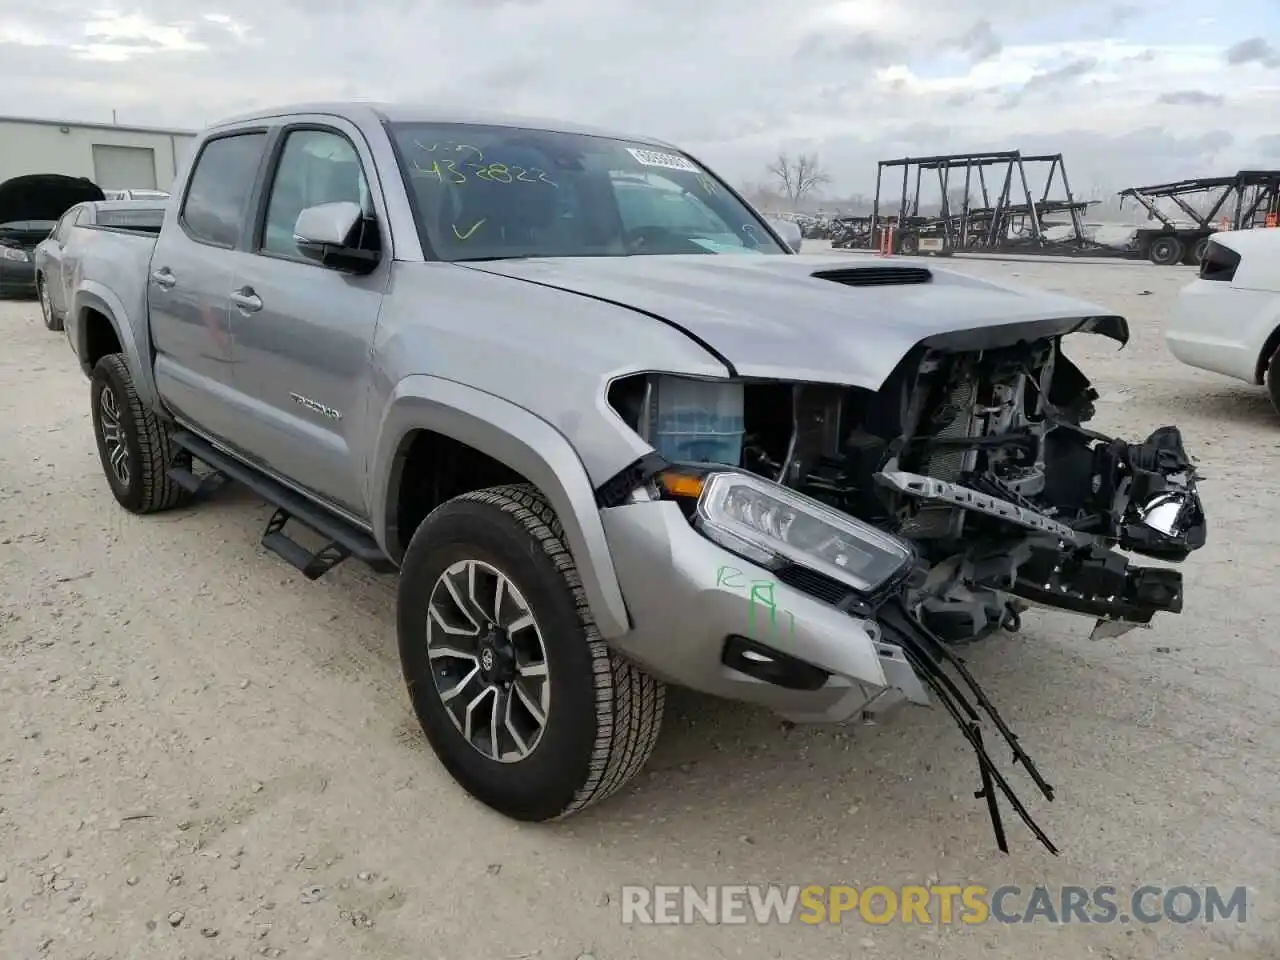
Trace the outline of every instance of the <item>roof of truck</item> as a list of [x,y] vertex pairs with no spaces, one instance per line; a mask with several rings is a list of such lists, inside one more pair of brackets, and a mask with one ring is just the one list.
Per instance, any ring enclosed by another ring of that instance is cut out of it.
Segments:
[[400,103],[358,100],[291,104],[262,109],[223,120],[212,125],[212,129],[234,124],[300,114],[329,115],[357,119],[363,114],[382,122],[411,122],[457,123],[516,127],[614,138],[665,146],[672,146],[658,139],[552,119],[531,117],[432,104]]

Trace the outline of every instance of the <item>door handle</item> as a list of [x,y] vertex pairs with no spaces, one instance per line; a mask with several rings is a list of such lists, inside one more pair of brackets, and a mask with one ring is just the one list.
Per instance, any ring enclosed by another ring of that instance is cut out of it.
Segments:
[[159,286],[165,289],[171,289],[176,285],[177,279],[171,271],[167,268],[162,268],[151,273],[151,279]]
[[242,313],[253,313],[262,309],[263,302],[249,286],[233,292],[230,296],[230,300]]

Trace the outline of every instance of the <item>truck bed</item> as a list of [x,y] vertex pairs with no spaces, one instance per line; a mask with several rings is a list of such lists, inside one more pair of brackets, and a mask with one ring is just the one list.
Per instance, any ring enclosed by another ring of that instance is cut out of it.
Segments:
[[128,330],[146,332],[147,295],[152,255],[158,238],[157,234],[144,227],[109,227],[87,226],[72,228],[88,235],[69,286],[76,301],[66,320],[68,333],[74,348],[78,343],[77,315],[81,306],[93,306],[95,297],[109,305],[113,313],[123,312],[128,320]]

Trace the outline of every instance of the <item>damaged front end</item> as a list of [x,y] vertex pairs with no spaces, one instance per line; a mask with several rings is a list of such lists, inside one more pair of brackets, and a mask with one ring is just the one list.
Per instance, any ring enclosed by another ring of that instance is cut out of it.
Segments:
[[1086,428],[1098,393],[1062,351],[1060,335],[979,350],[955,349],[964,339],[952,334],[940,349],[925,342],[907,355],[877,392],[835,385],[764,382],[698,382],[658,374],[616,381],[609,395],[614,408],[670,462],[714,462],[739,467],[913,543],[919,555],[920,576],[909,592],[909,607],[929,629],[953,644],[975,641],[1002,627],[1017,627],[1020,613],[1033,603],[1092,617],[1096,635],[1115,635],[1149,622],[1157,612],[1181,612],[1182,578],[1175,569],[1132,565],[1119,549],[1176,563],[1204,544],[1206,526],[1194,470],[1176,426],[1163,427],[1138,444],[1114,439]]
[[[609,398],[614,409],[655,448],[654,464],[627,478],[627,485],[661,474],[650,489],[680,501],[690,523],[726,549],[770,571],[783,583],[879,631],[881,658],[892,649],[959,725],[978,756],[982,785],[1002,851],[1006,847],[995,799],[1002,792],[1045,845],[1053,850],[993,765],[981,738],[979,712],[989,716],[1046,797],[1053,799],[1049,788],[954,651],[1001,628],[1018,630],[1021,612],[1036,604],[1093,618],[1095,636],[1115,636],[1183,606],[1182,579],[1177,569],[1134,565],[1120,550],[1177,563],[1204,544],[1206,524],[1193,467],[1176,427],[1163,427],[1138,444],[1113,439],[1086,428],[1098,394],[1061,349],[1062,333],[992,344],[988,328],[982,349],[965,349],[963,334],[917,346],[876,392],[840,385],[741,380],[711,382],[651,373],[614,381]],[[859,570],[872,569],[876,530],[912,547],[908,574],[883,578],[875,590],[852,588]],[[701,514],[716,488],[702,478],[729,475],[760,477],[725,484],[748,493],[717,508],[743,519],[738,532]],[[799,670],[775,647],[756,647],[753,662],[724,663],[773,684],[766,666]],[[779,545],[777,555],[753,554],[753,531]],[[811,507],[791,508],[779,489],[800,493]],[[840,518],[865,526],[852,538],[839,534]],[[825,528],[811,519],[830,510]]]
[[1177,563],[1205,544],[1206,523],[1193,468],[1176,427],[1161,427],[1139,444],[1113,439],[1086,428],[1097,394],[1054,339],[972,354],[926,354],[908,392],[902,433],[890,441],[884,461],[873,475],[887,509],[886,524],[917,544],[930,563],[927,581],[913,599],[921,621],[953,644],[978,639],[1000,626],[1017,626],[1019,611],[1032,603],[1096,618],[1094,636],[1114,636],[1149,622],[1157,612],[1181,612],[1182,580],[1178,570],[1133,565],[1118,549]]

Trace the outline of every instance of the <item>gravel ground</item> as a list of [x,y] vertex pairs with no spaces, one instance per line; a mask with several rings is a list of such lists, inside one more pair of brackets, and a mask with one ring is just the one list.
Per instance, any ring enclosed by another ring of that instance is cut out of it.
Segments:
[[[1095,425],[1139,438],[1163,423],[1179,423],[1202,467],[1210,543],[1187,563],[1187,611],[1113,641],[1089,642],[1087,622],[1059,614],[1027,614],[1021,635],[992,638],[969,661],[1059,793],[1052,805],[1036,798],[1022,775],[1010,775],[1063,854],[1053,859],[1011,818],[1011,855],[995,850],[970,751],[941,711],[917,710],[884,727],[787,729],[770,715],[677,692],[649,771],[615,800],[555,827],[516,826],[470,801],[438,766],[413,720],[400,679],[394,642],[393,584],[352,563],[311,584],[257,546],[268,509],[236,491],[198,509],[139,520],[112,501],[94,454],[84,382],[62,337],[43,330],[35,304],[0,302],[0,844],[0,956],[7,958],[409,958],[413,960],[809,958],[1207,958],[1280,956],[1275,799],[1280,770],[1274,524],[1265,521],[1275,490],[1279,424],[1262,391],[1175,365],[1162,343],[1161,321],[1189,268],[953,259],[955,269],[1089,297],[1130,317],[1135,340],[1124,350],[1082,335],[1072,351],[1104,393]],[[624,926],[620,916],[621,884],[782,883],[1052,885],[1248,885],[1251,900],[1245,924],[894,926]]]

